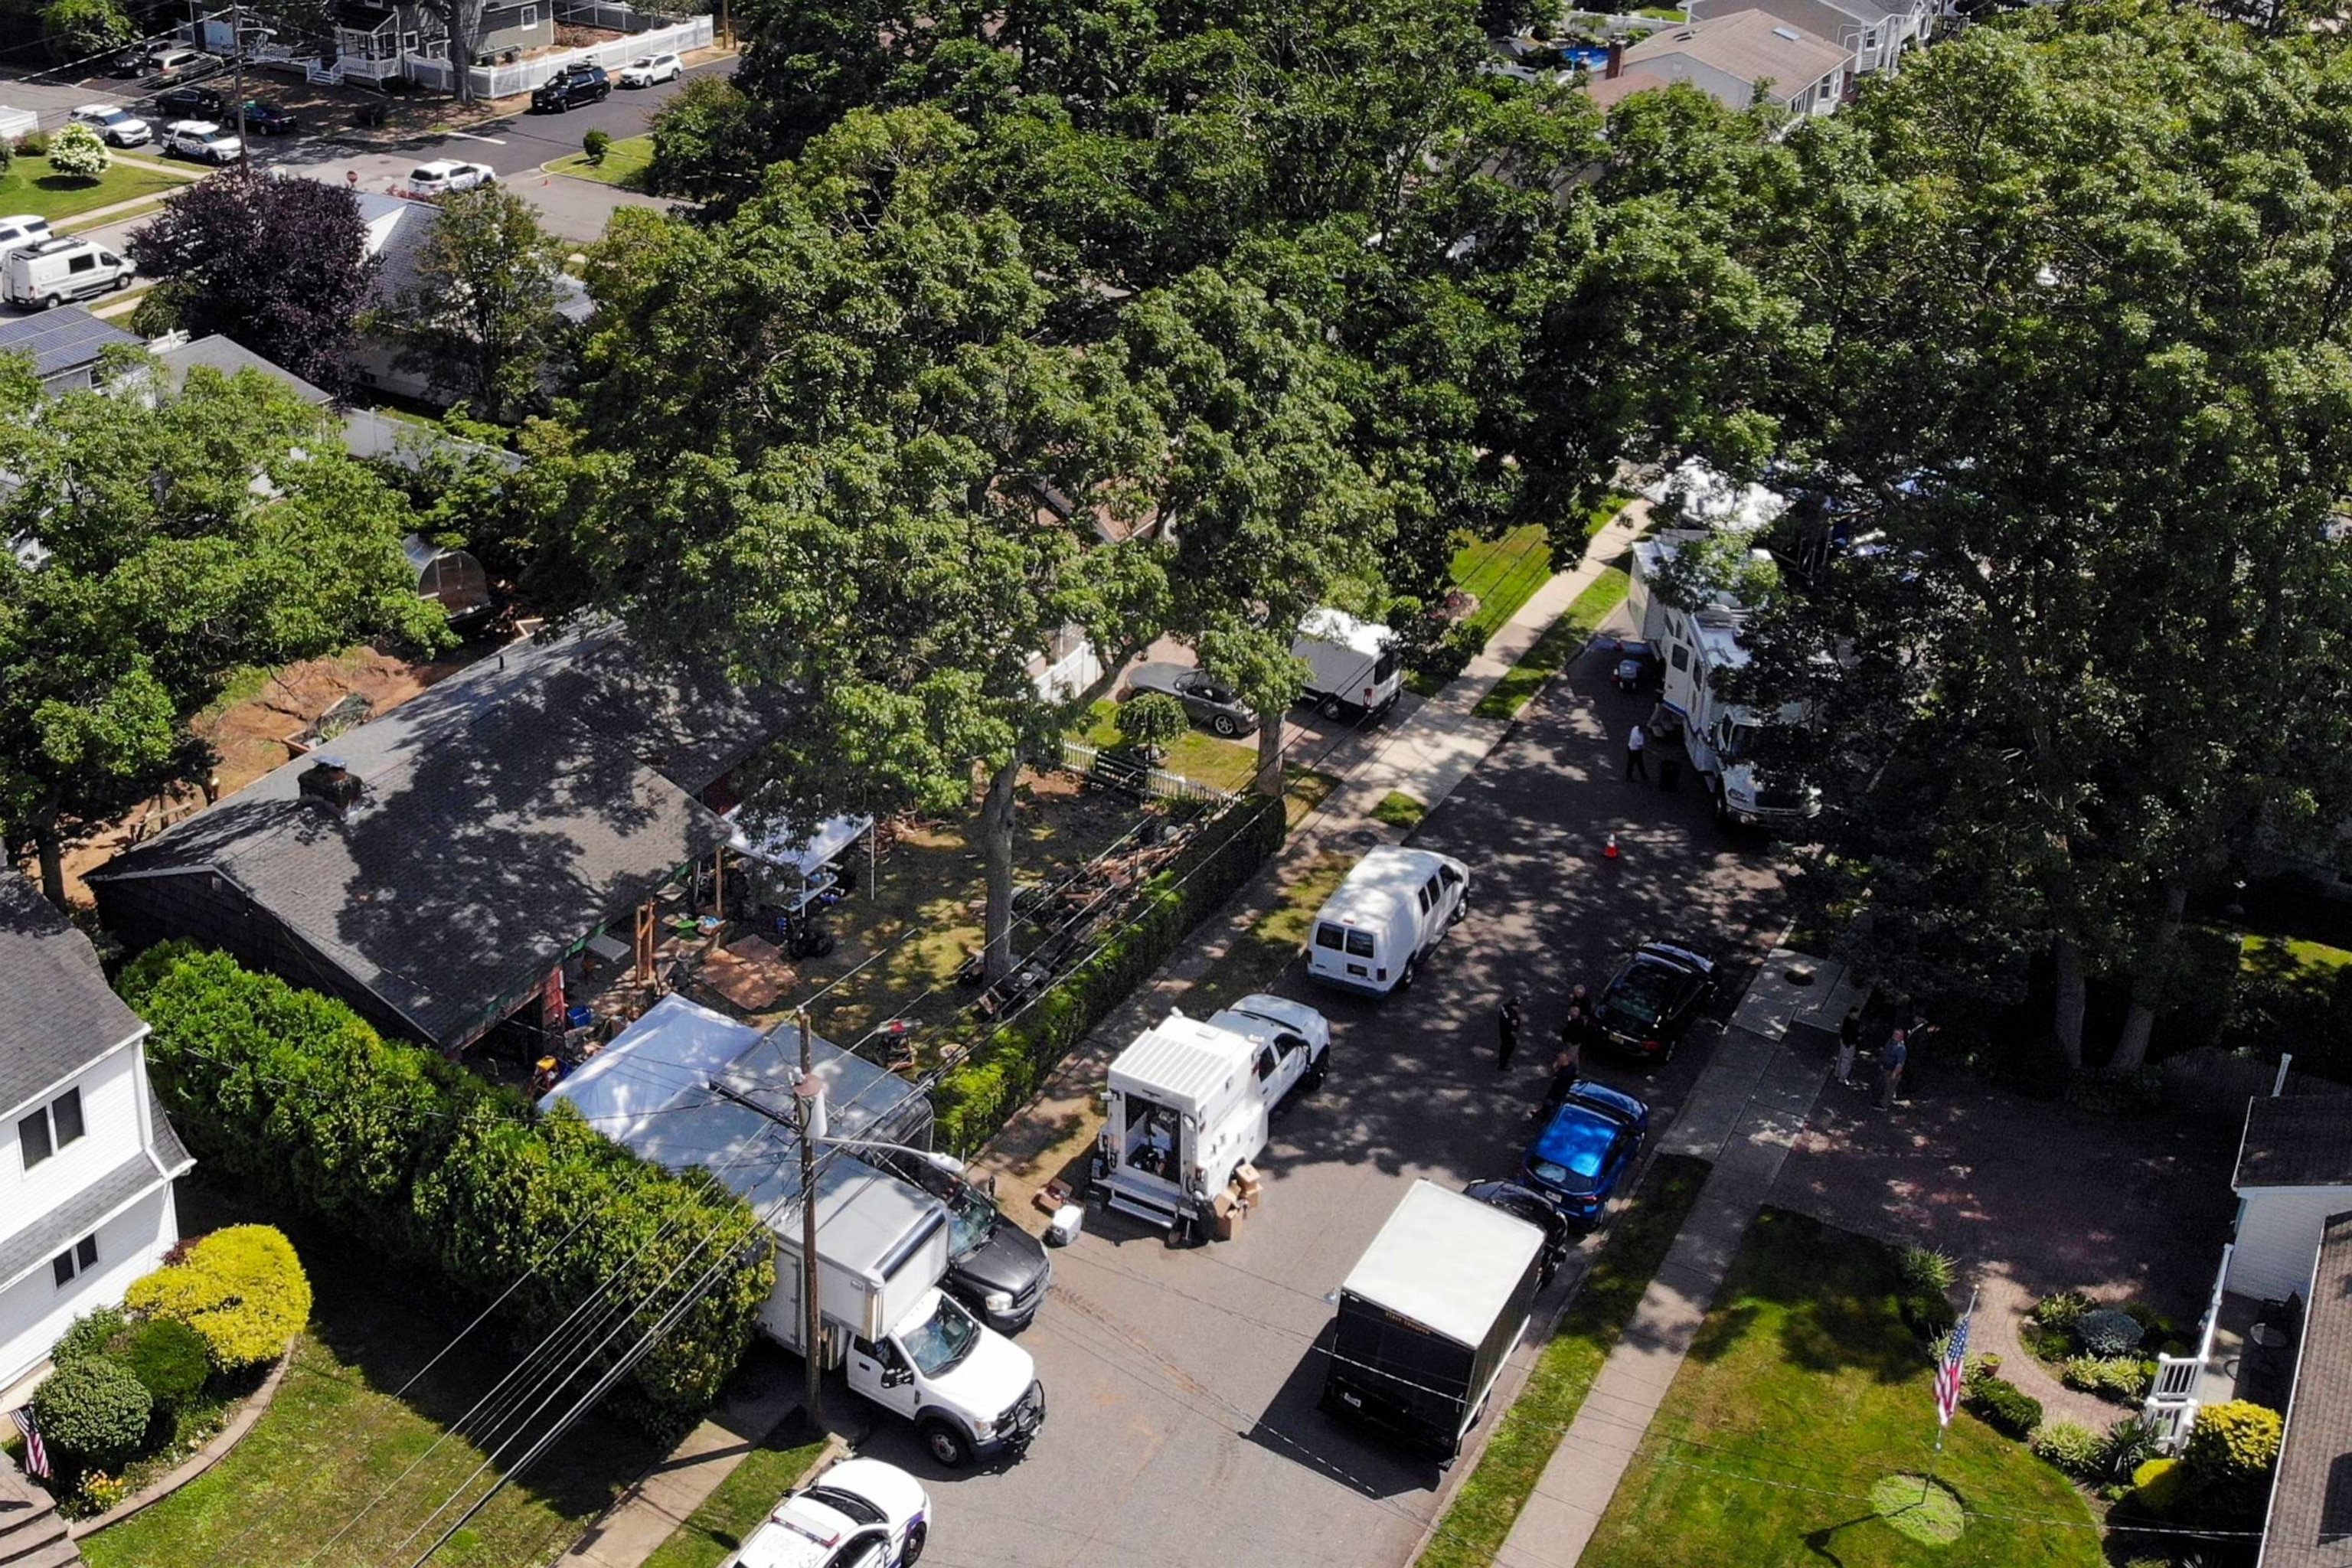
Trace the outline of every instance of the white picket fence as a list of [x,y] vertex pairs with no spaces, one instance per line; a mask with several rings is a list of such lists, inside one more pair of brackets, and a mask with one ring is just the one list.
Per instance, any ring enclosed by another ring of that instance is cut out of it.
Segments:
[[[467,74],[477,99],[500,99],[529,93],[572,64],[594,64],[613,71],[636,58],[661,52],[683,53],[713,43],[714,19],[706,14],[675,25],[583,48],[550,54],[509,66],[471,67]],[[409,77],[422,85],[455,92],[455,71],[449,62],[410,57],[406,62]]]

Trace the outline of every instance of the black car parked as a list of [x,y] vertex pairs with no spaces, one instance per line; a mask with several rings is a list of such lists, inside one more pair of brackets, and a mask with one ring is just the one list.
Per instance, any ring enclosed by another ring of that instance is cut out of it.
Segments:
[[1577,1243],[1577,1233],[1570,1219],[1543,1194],[1516,1182],[1496,1178],[1472,1182],[1464,1190],[1466,1196],[1530,1223],[1545,1233],[1545,1242],[1539,1263],[1539,1287],[1549,1285]]
[[562,112],[578,106],[600,101],[609,97],[612,90],[608,76],[603,68],[593,65],[577,65],[568,68],[533,91],[531,102],[534,111]]
[[157,93],[154,101],[159,113],[166,119],[226,121],[233,119],[227,99],[218,90],[202,87],[182,87]]
[[1713,995],[1717,984],[1715,963],[1689,949],[1664,942],[1644,942],[1606,986],[1595,1003],[1594,1016],[1603,1038],[1612,1045],[1653,1064],[1670,1060],[1680,1037]]
[[259,100],[247,100],[243,106],[244,126],[249,135],[276,136],[293,132],[298,127],[298,115],[274,104]]
[[1051,1279],[1051,1263],[1042,1242],[1002,1214],[990,1194],[928,1160],[909,1154],[891,1153],[877,1160],[914,1185],[940,1199],[950,1215],[950,1262],[943,1287],[999,1333],[1017,1334],[1034,1321]]

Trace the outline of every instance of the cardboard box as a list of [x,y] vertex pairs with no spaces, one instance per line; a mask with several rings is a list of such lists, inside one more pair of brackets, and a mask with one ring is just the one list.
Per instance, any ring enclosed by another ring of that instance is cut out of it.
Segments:
[[1232,1240],[1240,1222],[1242,1205],[1231,1192],[1221,1192],[1212,1200],[1209,1227],[1212,1238],[1220,1241]]
[[1261,1174],[1252,1163],[1243,1163],[1235,1168],[1233,1184],[1235,1190],[1245,1204],[1255,1205],[1263,1200],[1263,1184]]

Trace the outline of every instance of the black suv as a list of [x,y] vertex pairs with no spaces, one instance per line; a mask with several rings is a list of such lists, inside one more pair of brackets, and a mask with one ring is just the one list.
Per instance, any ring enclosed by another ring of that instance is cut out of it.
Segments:
[[610,96],[611,85],[605,69],[593,65],[571,66],[532,92],[532,108],[538,111],[563,112],[573,107],[603,100]]
[[154,102],[161,114],[171,119],[224,121],[231,118],[228,102],[224,95],[215,89],[201,87],[181,87],[157,94]]

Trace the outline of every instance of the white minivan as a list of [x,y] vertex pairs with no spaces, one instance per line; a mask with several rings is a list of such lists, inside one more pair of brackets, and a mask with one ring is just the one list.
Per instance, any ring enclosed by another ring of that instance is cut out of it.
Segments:
[[58,236],[6,255],[5,293],[8,303],[25,309],[53,309],[68,301],[82,300],[129,285],[134,270],[131,262],[92,240]]
[[1468,910],[1469,879],[1466,865],[1449,857],[1411,847],[1383,847],[1371,850],[1355,866],[1317,915],[1309,936],[1307,973],[1311,980],[1378,996],[1410,986],[1418,963]]

